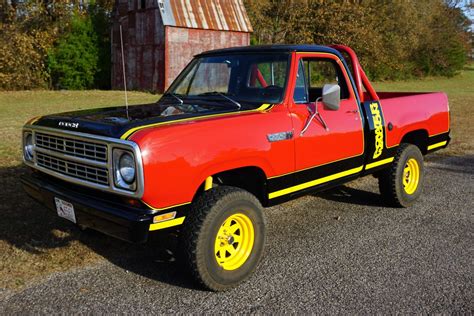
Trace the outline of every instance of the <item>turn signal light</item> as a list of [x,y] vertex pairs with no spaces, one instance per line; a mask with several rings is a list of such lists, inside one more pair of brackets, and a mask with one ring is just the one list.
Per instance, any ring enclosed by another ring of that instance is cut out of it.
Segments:
[[153,219],[153,223],[155,223],[162,222],[167,220],[174,219],[176,215],[176,212],[169,212],[171,213],[167,213],[155,216]]

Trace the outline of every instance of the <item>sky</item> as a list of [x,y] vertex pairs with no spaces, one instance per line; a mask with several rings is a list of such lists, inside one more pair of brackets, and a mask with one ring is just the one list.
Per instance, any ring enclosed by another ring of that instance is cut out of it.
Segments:
[[[472,8],[473,0],[463,0],[462,2],[464,9],[465,7],[464,11],[467,17],[470,18],[473,23],[474,23],[474,8],[468,9],[468,8],[470,4]],[[474,24],[471,24],[471,30],[474,31]]]

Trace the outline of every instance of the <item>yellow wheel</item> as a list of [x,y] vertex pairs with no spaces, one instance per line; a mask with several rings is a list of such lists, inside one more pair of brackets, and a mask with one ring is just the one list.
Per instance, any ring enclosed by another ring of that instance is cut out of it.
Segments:
[[403,183],[404,189],[407,194],[413,194],[416,190],[417,189],[420,177],[420,168],[417,161],[413,158],[410,158],[407,162],[404,169],[403,179]]
[[183,227],[181,238],[183,253],[192,274],[201,285],[213,291],[221,291],[234,287],[249,277],[255,270],[262,256],[265,242],[265,220],[262,207],[258,199],[250,193],[239,188],[224,186],[218,186],[204,192],[192,205]]
[[379,189],[384,199],[391,205],[401,207],[407,207],[413,204],[420,196],[422,192],[422,186],[424,179],[424,174],[423,157],[419,148],[412,144],[402,143],[398,149],[393,162],[389,167],[379,174]]
[[241,213],[234,214],[225,219],[218,231],[215,241],[214,249],[216,261],[225,270],[234,270],[241,267],[247,260],[253,248],[254,242],[254,228],[252,222],[249,217]]

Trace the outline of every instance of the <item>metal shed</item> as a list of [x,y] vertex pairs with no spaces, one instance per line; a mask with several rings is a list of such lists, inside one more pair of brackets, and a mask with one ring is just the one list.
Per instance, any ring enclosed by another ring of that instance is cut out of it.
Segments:
[[127,81],[127,88],[131,89],[163,92],[191,59],[195,55],[206,50],[236,46],[249,45],[252,28],[242,0],[116,0],[112,31],[112,88],[117,89],[123,88],[123,76],[121,60],[120,31],[119,25],[122,25]]

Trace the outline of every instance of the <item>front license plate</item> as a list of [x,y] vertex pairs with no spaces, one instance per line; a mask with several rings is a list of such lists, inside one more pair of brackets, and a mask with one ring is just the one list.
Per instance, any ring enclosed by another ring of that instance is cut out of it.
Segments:
[[73,204],[72,204],[61,199],[55,197],[55,202],[58,215],[75,223],[76,223],[76,219]]

